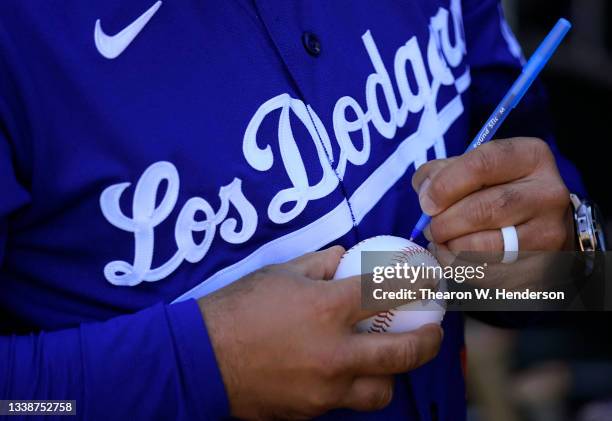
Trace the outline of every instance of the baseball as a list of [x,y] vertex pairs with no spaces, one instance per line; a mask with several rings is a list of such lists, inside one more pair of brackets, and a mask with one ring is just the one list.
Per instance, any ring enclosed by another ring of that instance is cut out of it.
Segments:
[[[440,266],[434,256],[422,247],[406,239],[394,236],[382,235],[363,240],[349,249],[342,257],[334,276],[334,280],[361,274],[361,251],[392,252],[396,253],[390,254],[389,266],[398,262],[413,265]],[[427,301],[414,301],[397,308],[382,312],[370,318],[363,320],[356,325],[357,330],[361,332],[389,332],[396,333],[414,330],[425,324],[432,323],[440,324],[445,313],[445,301],[429,300]],[[438,284],[438,290],[445,290],[444,280],[440,280]]]

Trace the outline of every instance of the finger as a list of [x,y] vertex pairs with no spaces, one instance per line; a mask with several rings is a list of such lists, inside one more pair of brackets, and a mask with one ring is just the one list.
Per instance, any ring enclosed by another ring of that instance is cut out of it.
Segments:
[[518,138],[494,141],[459,157],[436,173],[433,177],[424,181],[419,193],[419,199],[423,211],[432,216],[436,215],[469,194],[484,187],[507,183],[528,176],[544,161],[549,161],[551,152],[543,141],[535,139]]
[[438,172],[443,168],[448,165],[456,159],[456,157],[452,157],[454,158],[440,159],[429,161],[419,167],[412,177],[412,186],[414,190],[418,193],[421,186],[424,180],[428,178],[430,179]]
[[[558,250],[562,249],[565,244],[568,233],[568,228],[563,218],[552,218],[539,218],[530,220],[523,224],[516,226],[520,251],[541,251]],[[446,245],[455,254],[465,251],[504,252],[504,247],[503,236],[500,229],[484,231],[463,236],[449,241]]]
[[[488,252],[503,252],[504,248],[503,237],[501,233],[501,229],[489,230],[466,235],[449,241],[447,245],[449,249],[454,253],[458,253],[467,251]],[[520,244],[520,236],[519,238],[519,246]]]
[[381,309],[373,309],[363,308],[362,303],[362,275],[355,276],[338,280],[328,284],[329,286],[328,299],[332,300],[334,307],[340,309],[339,314],[341,314],[345,323],[349,326],[353,326],[357,322],[373,316],[381,312]]
[[327,280],[332,279],[342,256],[345,251],[342,246],[336,245],[321,251],[309,253],[298,257],[288,262],[288,264],[293,266],[298,272],[309,278],[317,280]]
[[449,266],[458,267],[479,266],[485,263],[490,264],[500,263],[504,257],[504,253],[500,251],[498,252],[466,250],[456,250],[454,251],[448,248],[447,245],[430,243],[428,245],[428,249],[436,258],[441,266],[445,267]]
[[385,407],[391,402],[393,395],[394,380],[392,376],[377,376],[373,377],[359,377],[354,380],[348,392],[341,403],[341,407],[359,411],[370,411],[379,410]]
[[458,256],[454,252],[449,249],[447,245],[443,244],[438,244],[430,242],[427,246],[428,251],[435,257],[439,264],[443,267],[448,266],[452,266],[456,261]]
[[428,324],[414,331],[403,333],[384,333],[370,334],[366,333],[354,334],[350,343],[347,362],[355,373],[365,375],[384,375],[402,373],[417,368],[434,358],[437,354],[441,344],[442,336],[442,328],[436,324]]
[[548,216],[544,218],[535,218],[518,227],[517,227],[519,239],[519,250],[524,251],[554,251],[563,249],[569,234],[569,227],[563,213],[556,217],[552,216]]
[[479,191],[473,193],[455,203],[441,213],[432,218],[429,228],[429,234],[434,242],[441,244],[453,239],[474,233],[522,223],[530,219],[543,209],[549,208],[545,197],[541,194],[538,187],[526,182],[519,182],[496,186]]

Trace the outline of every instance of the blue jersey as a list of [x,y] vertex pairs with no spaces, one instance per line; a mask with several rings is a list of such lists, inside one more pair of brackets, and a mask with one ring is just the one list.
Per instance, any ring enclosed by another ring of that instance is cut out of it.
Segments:
[[[230,415],[224,387],[195,298],[214,291],[267,264],[281,262],[331,244],[350,246],[365,238],[383,233],[407,237],[421,210],[409,182],[416,167],[429,160],[459,154],[519,72],[523,56],[495,0],[339,1],[221,0],[200,1],[108,0],[1,0],[0,7],[0,330],[0,399],[76,399],[78,415],[87,419],[217,419]],[[393,403],[377,413],[332,412],[326,416],[348,419],[462,420],[465,416],[465,391],[462,371],[463,329],[461,314],[448,313],[443,323],[445,335],[440,354],[424,367],[397,378]],[[541,136],[551,141],[541,89],[535,86],[507,125],[507,134]],[[576,171],[559,156],[560,170],[571,191],[581,189]]]

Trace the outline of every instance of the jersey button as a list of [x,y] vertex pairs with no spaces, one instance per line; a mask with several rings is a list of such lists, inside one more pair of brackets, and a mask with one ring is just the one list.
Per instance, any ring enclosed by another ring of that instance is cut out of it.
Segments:
[[304,32],[302,36],[302,40],[304,47],[309,54],[314,57],[318,57],[321,52],[321,45],[320,41],[316,35],[310,32]]

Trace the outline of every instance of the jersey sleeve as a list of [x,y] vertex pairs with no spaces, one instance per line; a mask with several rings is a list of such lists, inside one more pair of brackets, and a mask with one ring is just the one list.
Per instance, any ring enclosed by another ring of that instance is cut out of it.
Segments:
[[105,322],[82,325],[71,329],[25,335],[0,336],[0,398],[5,399],[57,399],[76,400],[76,411],[79,419],[193,419],[216,420],[229,416],[228,403],[220,373],[196,301],[190,300],[167,306],[160,304],[131,315],[120,316]]
[[[525,60],[520,46],[506,21],[501,4],[498,0],[463,0],[464,29],[466,41],[468,63],[471,69],[472,83],[469,93],[470,97],[471,133],[475,135],[521,72]],[[586,192],[580,176],[574,165],[560,153],[555,141],[554,130],[546,93],[542,84],[538,78],[520,103],[512,112],[497,134],[497,138],[518,137],[537,137],[546,141],[555,155],[560,173],[566,185],[570,191],[584,197]]]

